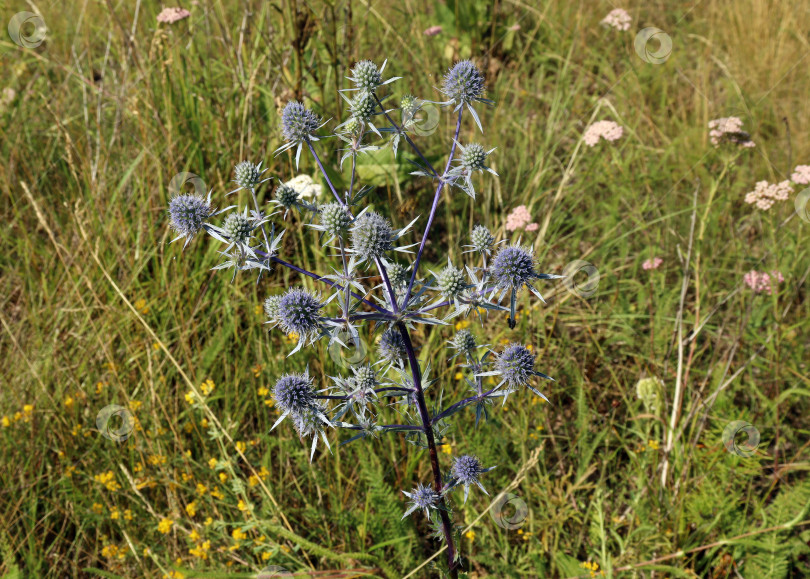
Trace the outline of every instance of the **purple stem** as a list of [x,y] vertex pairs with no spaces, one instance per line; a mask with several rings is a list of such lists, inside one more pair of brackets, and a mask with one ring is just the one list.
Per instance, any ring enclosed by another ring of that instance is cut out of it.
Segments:
[[422,256],[435,215],[439,201],[441,192],[444,186],[444,178],[449,170],[453,159],[460,130],[462,118],[463,109],[459,109],[458,118],[451,150],[444,172],[435,193],[433,203],[426,227],[424,232],[413,268],[412,275],[403,302],[403,306],[406,307],[408,302]]
[[309,138],[305,138],[306,142],[320,170],[332,192],[334,196],[337,200],[343,207],[348,209],[346,203],[341,199],[326,172]]
[[[441,493],[443,487],[442,478],[434,436],[421,382],[421,372],[408,331],[404,323],[398,322],[397,327],[403,339],[407,353],[413,381],[415,388],[415,397],[422,424],[421,429],[426,437],[433,474],[434,489],[436,493]],[[448,564],[452,579],[457,578],[455,555],[455,549],[452,532],[452,526],[443,497],[440,497],[439,504],[442,508],[438,509],[441,519],[443,532],[448,549]]]

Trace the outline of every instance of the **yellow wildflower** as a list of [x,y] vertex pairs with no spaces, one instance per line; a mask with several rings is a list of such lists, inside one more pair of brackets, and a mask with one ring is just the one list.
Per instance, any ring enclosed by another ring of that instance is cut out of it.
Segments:
[[173,525],[173,520],[168,518],[163,518],[160,522],[158,526],[158,531],[163,534],[167,534],[170,532]]

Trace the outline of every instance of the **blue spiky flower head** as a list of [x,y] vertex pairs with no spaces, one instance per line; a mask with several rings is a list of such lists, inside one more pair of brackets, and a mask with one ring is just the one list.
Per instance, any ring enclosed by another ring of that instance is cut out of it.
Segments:
[[254,222],[248,217],[246,213],[233,212],[228,214],[223,223],[222,229],[227,235],[230,240],[238,245],[246,245],[248,242],[254,229]]
[[420,483],[410,492],[402,491],[409,499],[410,506],[405,513],[402,518],[403,519],[418,509],[424,510],[426,516],[430,518],[429,509],[437,509],[440,495],[433,490],[430,486]]
[[307,410],[315,401],[316,392],[313,386],[313,382],[307,373],[299,374],[285,374],[277,380],[273,390],[273,397],[278,408],[284,413],[300,414]]
[[277,319],[283,331],[288,334],[297,334],[302,341],[320,333],[321,323],[320,309],[324,306],[318,296],[302,288],[291,288],[279,299]]
[[463,455],[456,458],[451,470],[452,486],[460,484],[464,486],[464,503],[467,500],[470,486],[474,484],[478,486],[484,493],[489,495],[479,480],[481,475],[495,468],[496,467],[483,468],[478,458],[472,455]]
[[493,261],[490,272],[499,287],[518,290],[538,276],[535,270],[535,261],[531,249],[515,245],[504,247],[497,253]]
[[183,194],[173,197],[170,201],[168,210],[171,228],[179,234],[178,239],[185,236],[187,245],[193,237],[203,229],[203,225],[206,219],[214,213],[214,209],[210,206],[210,201],[200,195],[190,194]]
[[396,238],[396,234],[388,220],[378,213],[369,210],[356,220],[352,229],[352,249],[361,261],[373,261],[381,257],[388,251],[393,250],[393,243]]
[[445,74],[443,82],[442,92],[456,102],[466,104],[482,97],[485,91],[485,83],[483,74],[477,66],[470,60],[463,60],[458,62]]
[[381,334],[380,340],[378,344],[378,351],[382,359],[389,362],[395,362],[403,359],[406,355],[406,349],[403,337],[395,328],[389,328]]
[[310,137],[318,128],[320,123],[320,117],[311,110],[306,108],[300,101],[292,100],[287,103],[282,111],[281,124],[282,134],[286,141],[296,143],[303,141]]
[[534,366],[536,356],[527,348],[523,344],[514,343],[507,346],[503,352],[496,358],[495,365],[496,370],[499,371],[503,379],[509,387],[514,388],[528,384],[531,378],[535,375]]

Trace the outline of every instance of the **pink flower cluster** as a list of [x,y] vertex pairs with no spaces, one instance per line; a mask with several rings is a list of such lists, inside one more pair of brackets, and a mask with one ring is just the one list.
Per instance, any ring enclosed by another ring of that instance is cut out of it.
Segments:
[[648,259],[643,262],[642,267],[645,270],[653,270],[658,268],[663,263],[663,259],[658,257],[653,257],[655,258]]
[[722,143],[728,142],[735,143],[743,148],[750,148],[755,147],[755,143],[750,139],[750,135],[746,132],[742,130],[743,123],[741,119],[737,117],[725,117],[711,120],[708,125],[710,131],[709,135],[711,141],[714,146],[718,146]]
[[596,145],[600,138],[610,142],[618,140],[623,134],[623,127],[612,121],[599,121],[589,126],[584,135],[583,139],[586,145],[592,147]]
[[620,8],[616,8],[609,13],[601,22],[601,24],[615,28],[615,29],[624,31],[629,30],[631,22],[631,15],[625,10]]
[[804,185],[810,184],[810,165],[797,165],[790,179],[793,183]]
[[536,223],[532,222],[532,218],[530,213],[525,205],[521,205],[514,208],[507,216],[506,229],[509,231],[513,231],[525,228],[526,231],[536,231],[540,226]]
[[190,17],[190,12],[185,9],[177,7],[165,8],[158,14],[157,19],[158,22],[170,24],[184,19]]
[[793,191],[790,181],[786,180],[775,184],[770,184],[765,180],[757,182],[754,190],[746,194],[745,198],[745,202],[749,204],[755,204],[758,209],[765,211],[769,210],[776,201],[785,201]]
[[431,37],[440,34],[443,30],[441,26],[435,25],[437,26],[432,26],[424,30],[424,35]]
[[764,272],[759,272],[752,270],[744,275],[744,281],[754,292],[759,293],[764,292],[771,296],[773,288],[772,285],[773,282],[778,283],[784,282],[784,277],[779,271],[773,271],[769,274]]

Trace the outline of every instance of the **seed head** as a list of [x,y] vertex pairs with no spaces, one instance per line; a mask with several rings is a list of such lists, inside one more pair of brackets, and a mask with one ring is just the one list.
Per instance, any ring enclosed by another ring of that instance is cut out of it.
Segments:
[[356,63],[351,71],[352,75],[351,80],[355,83],[356,87],[365,92],[374,92],[378,86],[382,83],[381,73],[376,64],[370,60],[364,60]]
[[303,141],[313,133],[319,127],[320,119],[314,112],[306,108],[301,102],[293,100],[288,102],[285,106],[282,113],[281,124],[282,134],[286,141],[291,142],[299,142]]
[[222,228],[226,233],[232,242],[239,244],[246,244],[250,237],[254,228],[252,221],[248,218],[246,214],[237,212],[231,212],[225,219],[223,223]]
[[511,288],[517,290],[537,276],[533,255],[530,250],[517,246],[508,246],[502,248],[496,255],[492,263],[491,274],[499,286],[505,288]]
[[311,378],[305,373],[303,374],[287,374],[279,378],[274,387],[273,392],[273,398],[283,413],[301,414],[311,407],[316,401],[315,397],[316,393]]
[[213,209],[205,198],[199,195],[187,194],[183,194],[173,197],[170,201],[168,210],[171,227],[179,234],[188,238],[192,237],[202,229],[204,221],[213,213]]
[[275,197],[279,204],[289,210],[297,205],[299,201],[299,193],[287,184],[282,184],[275,190]]
[[437,278],[438,287],[441,294],[451,300],[457,297],[467,288],[466,277],[463,271],[448,264],[439,274]]
[[368,211],[359,218],[352,229],[352,241],[353,251],[363,260],[372,261],[383,256],[386,251],[392,250],[395,234],[388,220],[376,212]]
[[465,329],[457,331],[453,338],[452,337],[451,345],[458,350],[460,353],[467,354],[471,353],[476,347],[476,340],[472,333]]
[[487,153],[483,146],[477,143],[471,143],[465,147],[461,155],[461,166],[470,171],[484,170]]
[[403,338],[399,332],[393,328],[388,328],[381,336],[378,346],[378,351],[381,357],[387,361],[394,362],[403,359],[406,355],[406,350]]
[[445,75],[443,85],[443,92],[453,100],[458,103],[468,103],[481,97],[485,91],[484,76],[472,61],[468,60],[464,60],[455,64]]
[[473,229],[470,236],[472,248],[476,251],[482,253],[488,253],[491,249],[495,241],[494,237],[486,227],[482,225],[476,225]]
[[235,166],[235,176],[234,180],[240,188],[245,188],[249,189],[254,187],[261,182],[261,170],[259,165],[255,165],[248,161],[244,161]]
[[317,296],[302,288],[291,288],[280,298],[278,306],[278,319],[283,331],[288,334],[295,333],[302,337],[309,336],[319,331],[321,319],[320,310],[324,305]]
[[464,455],[457,458],[452,467],[452,476],[460,483],[469,485],[477,482],[480,474],[484,471],[478,458],[472,455]]
[[495,362],[495,369],[500,372],[502,378],[510,388],[526,385],[535,374],[534,370],[535,356],[531,351],[521,344],[513,343],[506,347],[504,351],[498,356]]
[[320,206],[320,216],[321,222],[326,232],[330,236],[337,236],[342,237],[351,226],[352,218],[346,209],[337,202],[333,202]]

